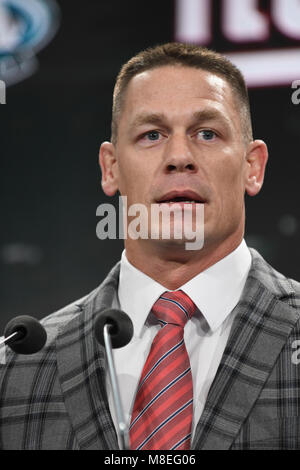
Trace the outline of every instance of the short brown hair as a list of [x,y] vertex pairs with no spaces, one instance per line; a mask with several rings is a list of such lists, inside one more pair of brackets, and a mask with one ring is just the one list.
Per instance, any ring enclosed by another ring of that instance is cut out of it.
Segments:
[[123,65],[117,77],[113,95],[111,141],[115,144],[117,140],[118,124],[127,85],[134,76],[147,70],[169,65],[178,65],[201,69],[215,74],[222,77],[230,84],[236,98],[241,114],[241,119],[245,142],[247,143],[253,140],[250,107],[248,92],[244,77],[238,68],[234,65],[223,55],[207,48],[189,44],[179,43],[173,42],[149,48],[140,52]]

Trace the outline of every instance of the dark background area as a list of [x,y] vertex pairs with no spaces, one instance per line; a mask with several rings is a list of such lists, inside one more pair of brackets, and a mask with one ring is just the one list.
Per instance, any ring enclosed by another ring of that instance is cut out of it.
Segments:
[[[114,80],[122,64],[143,48],[157,44],[174,40],[174,0],[145,2],[135,1],[58,1],[61,11],[61,23],[57,34],[48,46],[38,53],[39,70],[29,78],[8,88],[6,105],[0,108],[1,130],[1,192],[0,273],[1,277],[0,324],[1,332],[8,320],[15,315],[30,314],[40,318],[86,294],[97,286],[120,256],[123,248],[123,240],[98,240],[96,236],[96,208],[101,202],[113,202],[103,194],[100,183],[101,176],[98,164],[98,153],[101,142],[110,138],[111,103]],[[292,104],[290,86],[265,89],[250,89],[250,97],[255,138],[263,138],[268,145],[270,154],[264,187],[256,198],[246,197],[247,220],[245,237],[248,245],[257,249],[277,270],[294,279],[300,279],[299,232],[298,204],[300,123],[300,107]],[[229,48],[221,35],[216,33],[212,47],[222,52]],[[275,34],[273,40],[276,46],[279,41]]]

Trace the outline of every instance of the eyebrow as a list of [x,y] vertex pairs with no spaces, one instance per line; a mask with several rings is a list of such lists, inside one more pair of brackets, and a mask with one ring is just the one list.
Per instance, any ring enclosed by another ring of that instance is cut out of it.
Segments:
[[[230,120],[223,115],[220,111],[213,109],[206,109],[204,110],[196,111],[192,116],[191,122],[193,122],[192,126],[193,125],[198,124],[209,121],[218,121],[228,129],[226,130],[230,130]],[[167,120],[166,114],[161,113],[142,113],[137,115],[130,125],[130,130],[147,124],[158,125],[165,125]]]
[[230,124],[231,124],[230,120],[219,111],[215,109],[205,109],[207,110],[198,111],[193,114],[193,119],[196,123],[200,123],[208,121],[218,121],[222,124],[229,129],[231,128]]
[[131,130],[132,129],[147,124],[159,125],[165,122],[167,118],[166,117],[163,113],[142,113],[137,115],[130,125]]

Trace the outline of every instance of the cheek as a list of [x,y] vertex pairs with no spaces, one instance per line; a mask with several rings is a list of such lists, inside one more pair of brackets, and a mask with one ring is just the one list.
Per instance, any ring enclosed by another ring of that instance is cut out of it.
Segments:
[[135,178],[137,178],[142,168],[139,161],[136,157],[134,152],[129,150],[125,150],[127,151],[123,151],[119,158],[119,168],[120,178],[124,180],[129,182]]
[[136,170],[130,159],[125,156],[121,156],[123,157],[119,160],[119,185],[120,189],[126,190],[126,192],[131,188],[132,190],[133,182],[136,178],[136,173],[135,175]]
[[119,166],[119,190],[122,195],[126,195],[128,199],[128,204],[132,204],[143,201],[145,190],[146,190],[147,180],[138,167],[129,163],[128,164]]
[[119,159],[119,187],[126,189],[127,192],[132,194],[134,193],[138,194],[142,194],[141,191],[144,192],[149,185],[152,178],[153,172],[153,166],[149,160],[150,159],[142,158],[133,151],[135,150],[129,150],[123,153]]
[[213,170],[212,179],[214,182],[214,189],[217,196],[221,200],[223,204],[229,203],[235,206],[240,206],[240,202],[244,194],[244,165],[242,157],[238,158],[236,156],[232,156],[232,150],[230,155],[225,154],[223,159],[218,161],[218,163]]

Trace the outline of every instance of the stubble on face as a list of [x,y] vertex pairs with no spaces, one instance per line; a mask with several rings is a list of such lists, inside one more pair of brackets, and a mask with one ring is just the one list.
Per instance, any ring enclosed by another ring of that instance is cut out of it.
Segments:
[[[220,251],[219,247],[223,244],[225,251],[242,240],[244,229],[244,193],[243,180],[245,165],[245,149],[240,116],[229,84],[222,78],[201,70],[184,67],[166,66],[144,72],[134,77],[128,85],[119,122],[118,137],[116,147],[120,194],[128,197],[128,205],[142,203],[149,209],[163,193],[173,189],[193,189],[205,198],[205,234],[204,249],[196,255],[202,258],[208,250]],[[180,253],[186,259],[196,254],[183,252],[185,240],[152,240],[126,240],[125,246],[127,252],[159,253],[159,256],[175,256]],[[198,137],[203,129],[210,129],[218,135],[213,142],[203,140]],[[157,141],[150,141],[149,132],[156,132],[159,137]]]

